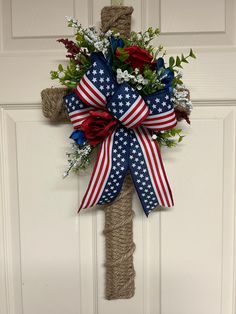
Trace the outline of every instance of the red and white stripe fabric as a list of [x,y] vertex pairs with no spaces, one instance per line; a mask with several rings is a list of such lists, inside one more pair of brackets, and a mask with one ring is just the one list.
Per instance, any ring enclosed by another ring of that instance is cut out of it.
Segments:
[[161,131],[169,129],[174,127],[177,123],[177,121],[175,113],[173,107],[172,109],[164,113],[162,113],[154,115],[150,115],[142,122],[142,126],[143,126],[153,131]]
[[90,181],[87,189],[80,206],[79,211],[83,208],[91,207],[97,204],[102,194],[110,174],[111,169],[112,165],[112,149],[114,136],[115,132],[113,132],[105,139],[101,145],[96,161]]
[[76,89],[75,90],[76,93],[84,103],[88,105],[96,108],[103,109],[106,107],[106,102],[107,104],[106,98],[97,88],[88,78],[85,74],[78,84]]
[[164,168],[159,148],[157,142],[152,139],[150,132],[146,129],[142,127],[137,127],[134,131],[143,153],[144,158],[148,168],[150,178],[157,198],[160,205],[166,207],[170,207],[174,205],[172,194],[167,178]]
[[69,113],[69,116],[72,124],[74,128],[74,129],[78,129],[82,123],[86,118],[90,116],[89,112],[95,108],[91,107],[87,107],[87,108],[75,110],[75,111]]
[[132,105],[129,110],[126,111],[119,119],[122,124],[126,127],[130,128],[134,128],[138,125],[143,121],[144,121],[149,114],[150,112],[149,108],[148,108],[143,99],[141,96],[138,96],[138,97],[134,103]]

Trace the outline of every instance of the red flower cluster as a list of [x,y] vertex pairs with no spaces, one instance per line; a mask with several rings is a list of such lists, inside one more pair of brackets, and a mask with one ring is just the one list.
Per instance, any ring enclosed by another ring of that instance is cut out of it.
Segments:
[[[124,48],[124,51],[128,53],[129,56],[128,57],[124,62],[126,63],[130,63],[133,69],[137,68],[142,72],[144,68],[145,65],[149,65],[152,67],[156,65],[156,62],[153,62],[153,56],[147,51],[146,50],[134,45],[129,47]],[[116,56],[118,57],[120,56],[120,52],[118,48],[116,51]]]
[[110,113],[102,111],[90,111],[90,116],[84,120],[80,127],[80,128],[84,133],[86,138],[90,144],[94,146],[101,142],[102,141],[111,133],[114,128],[114,127],[118,122]]
[[59,43],[63,43],[66,49],[67,49],[68,55],[65,56],[71,59],[75,60],[76,55],[80,52],[80,48],[76,45],[76,43],[70,40],[66,39],[61,39],[57,40]]

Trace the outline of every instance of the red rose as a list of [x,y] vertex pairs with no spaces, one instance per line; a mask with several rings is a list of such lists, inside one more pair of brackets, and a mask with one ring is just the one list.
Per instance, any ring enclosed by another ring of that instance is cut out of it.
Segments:
[[[123,49],[124,51],[128,53],[129,56],[128,57],[124,62],[126,63],[130,63],[133,69],[137,68],[142,72],[146,64],[153,66],[157,63],[156,62],[152,62],[153,58],[153,56],[147,51],[146,50],[134,45],[134,46],[127,47]],[[118,58],[121,54],[121,53],[118,48],[116,51],[116,55]]]
[[84,133],[86,138],[90,144],[95,146],[96,145],[100,142],[104,140],[113,129],[114,125],[118,123],[116,119],[110,114],[108,112],[98,111],[90,111],[90,116],[84,120],[80,127],[80,128]]

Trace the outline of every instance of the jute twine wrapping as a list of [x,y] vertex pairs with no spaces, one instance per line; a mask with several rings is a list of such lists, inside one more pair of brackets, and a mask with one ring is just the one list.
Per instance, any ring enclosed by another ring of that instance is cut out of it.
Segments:
[[130,176],[126,176],[121,193],[112,204],[104,206],[105,208],[105,227],[104,232],[106,239],[106,299],[110,300],[115,299],[125,299],[130,298],[134,295],[135,289],[134,281],[135,275],[133,260],[133,253],[135,249],[135,245],[133,241],[133,219],[134,213],[132,209],[132,198],[134,187]]
[[[107,300],[122,299],[126,299],[130,298],[134,295],[135,289],[134,281],[135,275],[133,260],[133,253],[135,249],[135,245],[133,241],[133,218],[134,214],[132,207],[133,184],[130,176],[127,176],[123,185],[121,193],[112,204],[104,206],[105,216],[105,230],[104,230],[106,245],[106,286],[105,295]],[[42,109],[44,116],[48,118],[53,122],[70,121],[63,102],[63,97],[70,92],[65,88],[48,88],[41,91],[42,103]],[[122,36],[127,37],[130,35],[132,7],[113,6],[109,7],[104,7],[101,13],[102,25],[101,30],[105,32],[110,29],[118,31]]]
[[133,11],[133,7],[121,6],[107,6],[102,9],[101,14],[101,29],[104,33],[108,31],[109,30],[113,30],[120,33],[123,37],[127,37],[127,39],[130,35],[131,25],[131,16]]
[[[112,204],[105,206],[105,229],[104,231],[106,243],[106,288],[105,292],[107,300],[118,299],[127,299],[133,297],[135,290],[135,286],[134,282],[135,274],[133,262],[133,253],[135,249],[135,245],[133,241],[133,218],[134,214],[132,207],[133,184],[130,176],[127,176],[120,194]],[[101,14],[101,29],[103,33],[111,29],[120,33],[124,37],[129,37],[131,28],[131,16],[133,11],[133,7],[117,6],[107,6],[102,9]]]
[[65,106],[63,101],[63,97],[70,92],[67,88],[47,88],[41,91],[42,105],[42,110],[45,117],[49,119],[53,122],[57,122],[69,120],[68,114]]

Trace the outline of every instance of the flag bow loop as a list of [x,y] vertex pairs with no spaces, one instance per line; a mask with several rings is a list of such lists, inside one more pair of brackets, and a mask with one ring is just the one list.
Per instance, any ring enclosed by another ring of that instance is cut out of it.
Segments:
[[107,105],[107,108],[115,118],[119,120],[122,125],[128,128],[132,128],[133,129],[140,125],[147,117],[150,113],[150,111],[144,100],[135,89],[128,84],[124,83],[119,85],[112,97],[110,99]]
[[177,123],[171,99],[171,88],[169,84],[162,90],[142,98],[136,90],[127,83],[118,84],[115,79],[109,66],[102,54],[93,54],[91,57],[92,64],[90,68],[82,78],[74,92],[63,97],[68,111],[70,119],[75,130],[80,129],[82,123],[90,116],[92,111],[102,111],[109,112],[117,121],[117,125],[101,143],[95,164],[88,187],[80,205],[80,209],[84,208],[91,207],[97,204],[106,204],[115,200],[121,189],[125,177],[128,172],[131,174],[136,190],[141,202],[146,215],[158,205],[166,207],[173,207],[173,200],[171,191],[164,168],[159,148],[156,140],[152,140],[152,131],[163,131],[174,127]]

